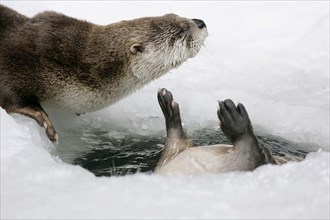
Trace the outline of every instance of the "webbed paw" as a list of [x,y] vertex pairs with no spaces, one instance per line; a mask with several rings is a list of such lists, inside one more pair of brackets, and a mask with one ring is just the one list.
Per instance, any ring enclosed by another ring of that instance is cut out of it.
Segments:
[[233,142],[234,142],[246,135],[254,135],[253,132],[251,123],[248,114],[243,105],[239,103],[236,107],[232,100],[228,99],[224,101],[219,101],[219,110],[217,111],[218,117],[221,123],[221,128],[225,135]]

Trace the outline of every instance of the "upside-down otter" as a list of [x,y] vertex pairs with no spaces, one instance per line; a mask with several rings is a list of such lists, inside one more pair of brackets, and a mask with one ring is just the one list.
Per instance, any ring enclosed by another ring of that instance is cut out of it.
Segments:
[[158,17],[147,17],[115,23],[105,26],[101,26],[79,20],[54,12],[44,12],[30,18],[20,14],[0,4],[0,106],[10,113],[19,113],[35,119],[39,125],[45,127],[46,133],[50,140],[56,141],[58,136],[47,114],[40,104],[49,102],[78,114],[97,110],[112,104],[167,72],[198,53],[207,35],[206,25],[202,20],[183,18],[173,14],[169,14]]
[[186,135],[182,128],[179,106],[173,99],[172,93],[162,88],[158,93],[158,100],[165,118],[167,135],[167,139],[164,150],[155,170],[156,174],[195,174],[212,173],[234,171],[243,171],[252,170],[259,166],[268,163],[277,164],[268,150],[260,143],[255,135],[247,112],[242,104],[235,105],[231,100],[220,101],[219,104],[218,116],[221,123],[221,129],[234,146],[221,144],[209,146],[197,146],[187,139]]

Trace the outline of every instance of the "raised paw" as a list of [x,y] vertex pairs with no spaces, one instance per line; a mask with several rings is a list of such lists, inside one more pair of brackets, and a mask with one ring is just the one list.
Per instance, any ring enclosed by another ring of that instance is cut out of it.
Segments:
[[173,99],[173,97],[172,93],[164,88],[158,91],[158,96],[157,94],[159,104],[161,108],[165,118],[166,124],[167,133],[171,135],[177,135],[175,136],[181,135],[181,137],[184,133],[182,129],[179,106]]
[[171,107],[172,102],[174,102],[172,93],[164,88],[158,91],[158,95],[157,96],[159,104],[166,119],[170,119],[172,116],[172,105]]
[[163,113],[166,120],[174,120],[179,117],[180,117],[179,105],[173,100],[173,96],[171,92],[164,88],[158,91],[158,101]]
[[225,135],[233,142],[237,141],[238,140],[246,135],[254,135],[251,123],[247,112],[242,104],[238,104],[236,108],[235,104],[229,99],[228,99],[224,101],[219,101],[219,109],[217,112],[219,119],[221,123],[221,128]]

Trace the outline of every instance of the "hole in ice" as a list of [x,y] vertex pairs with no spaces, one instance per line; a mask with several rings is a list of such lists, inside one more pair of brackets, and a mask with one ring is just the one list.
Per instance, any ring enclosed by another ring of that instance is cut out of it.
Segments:
[[[123,129],[108,131],[93,128],[89,128],[84,130],[79,143],[74,143],[71,145],[80,145],[74,149],[67,146],[59,147],[58,154],[63,161],[74,164],[79,165],[95,174],[97,176],[117,176],[131,174],[138,172],[143,172],[152,173],[159,159],[166,140],[165,134],[160,134],[156,136],[146,136],[133,134]],[[296,160],[302,160],[310,150],[305,150],[311,148],[276,137],[269,135],[259,135],[258,137],[272,153],[278,162],[282,163],[287,161]],[[222,143],[227,144],[231,144],[219,129],[211,129],[200,129],[188,134],[189,138],[199,145],[209,145]]]

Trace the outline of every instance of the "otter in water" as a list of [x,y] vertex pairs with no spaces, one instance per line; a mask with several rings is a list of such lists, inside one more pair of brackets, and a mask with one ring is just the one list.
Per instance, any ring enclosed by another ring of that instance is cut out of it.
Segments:
[[179,106],[173,99],[172,93],[162,88],[158,93],[158,101],[164,115],[167,134],[167,139],[164,150],[155,170],[156,174],[195,174],[212,173],[234,171],[245,171],[252,170],[264,164],[268,163],[277,164],[268,150],[260,143],[255,135],[247,112],[242,104],[235,105],[231,100],[219,101],[218,117],[221,123],[221,128],[225,135],[232,142],[233,146],[227,145],[197,146],[188,139],[182,128]]
[[46,129],[46,133],[50,140],[57,141],[58,136],[47,114],[41,104],[49,103],[78,114],[97,110],[112,104],[176,67],[188,59],[194,57],[199,51],[207,35],[206,24],[200,19],[189,19],[170,14],[158,17],[147,17],[115,23],[105,26],[101,26],[79,20],[54,12],[44,12],[30,18],[20,14],[0,4],[0,106],[10,113],[19,113],[30,117],[36,120],[38,124]]

